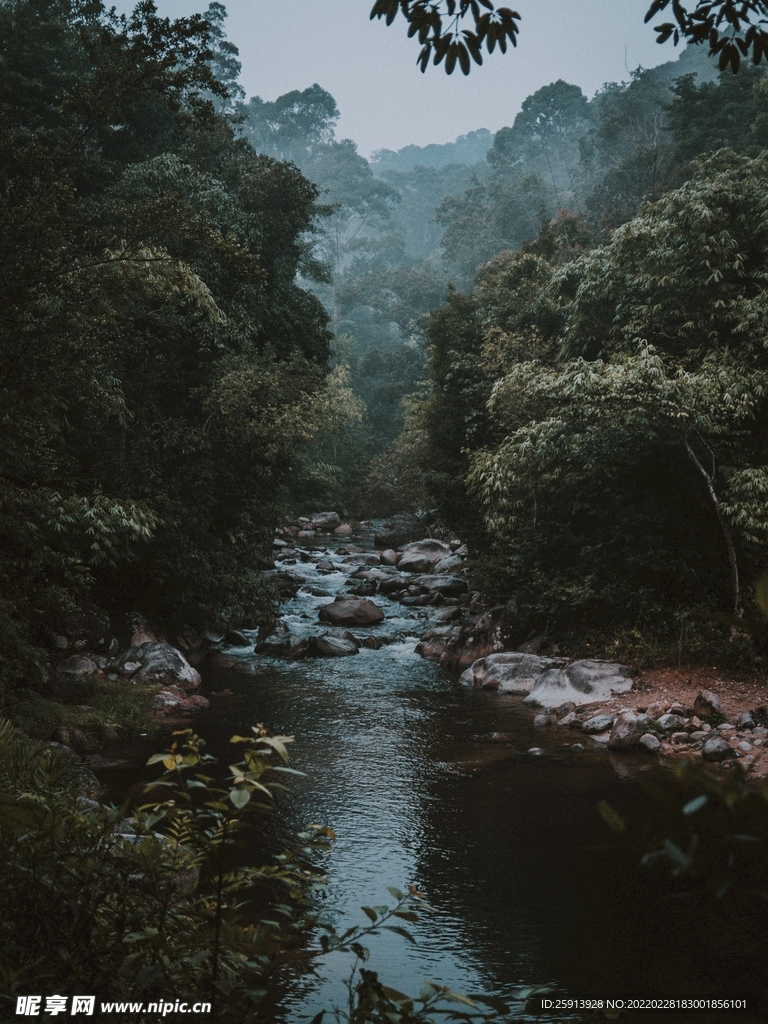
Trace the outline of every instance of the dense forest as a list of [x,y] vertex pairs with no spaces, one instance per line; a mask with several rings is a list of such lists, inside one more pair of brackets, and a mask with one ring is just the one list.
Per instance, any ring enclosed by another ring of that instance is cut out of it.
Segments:
[[[564,654],[608,654],[649,664],[684,658],[754,668],[765,654],[756,589],[768,566],[768,76],[762,65],[719,70],[701,46],[588,96],[562,79],[540,88],[496,134],[480,127],[450,143],[360,155],[354,140],[337,138],[338,106],[320,84],[267,101],[243,94],[238,49],[227,37],[224,5],[171,22],[147,0],[123,17],[96,0],[3,0],[0,4],[0,369],[0,714],[43,694],[65,645],[105,651],[122,623],[138,613],[166,632],[271,627],[281,600],[270,576],[275,528],[287,518],[333,508],[355,520],[431,511],[435,532],[464,542],[483,599],[515,607],[514,643],[542,634]],[[194,931],[199,911],[173,897],[179,870],[197,870],[228,826],[217,794],[185,864],[159,864],[166,910]],[[160,969],[146,945],[127,984],[153,991],[206,957],[202,938]],[[252,944],[267,961],[273,937],[250,934],[231,941],[232,1007],[262,995],[236,986]],[[285,746],[262,730],[246,749],[239,776],[274,786],[268,754]],[[111,957],[93,986],[105,984],[148,908],[139,898],[119,936],[100,924]],[[0,765],[9,778],[40,753],[27,738],[0,727]],[[312,856],[304,847],[274,876],[301,903]],[[69,770],[63,762],[39,777],[25,767],[15,787],[54,786]],[[162,761],[168,771],[205,760],[195,739]],[[63,845],[87,859],[93,823],[80,824]],[[62,936],[51,941],[50,977],[70,969]],[[8,965],[24,958],[12,944],[4,948]],[[409,897],[402,895],[396,912],[409,921]]]
[[2,621],[4,686],[43,683],[52,635],[79,619],[132,612],[182,624],[261,622],[275,605],[260,573],[281,513],[337,504],[362,517],[430,506],[483,556],[489,586],[521,594],[549,629],[625,628],[643,616],[663,629],[695,607],[740,615],[761,570],[765,487],[762,430],[765,172],[758,153],[768,142],[765,73],[759,68],[717,74],[701,48],[587,96],[560,80],[530,95],[508,129],[474,132],[452,144],[360,156],[353,141],[336,139],[337,103],[320,85],[267,102],[241,94],[237,48],[226,38],[224,6],[212,3],[205,16],[171,24],[143,3],[129,19],[66,3],[3,4],[3,324]]

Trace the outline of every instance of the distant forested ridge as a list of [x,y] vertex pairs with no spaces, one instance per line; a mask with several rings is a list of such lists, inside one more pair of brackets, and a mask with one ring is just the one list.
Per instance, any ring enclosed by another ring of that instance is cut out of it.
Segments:
[[237,49],[225,36],[226,8],[213,2],[204,15],[170,22],[147,0],[128,17],[68,0],[1,0],[0,5],[1,306],[0,623],[5,688],[44,680],[54,636],[75,621],[138,609],[163,621],[230,624],[269,618],[275,605],[262,576],[275,523],[285,511],[333,505],[368,515],[430,505],[483,556],[488,586],[520,595],[535,620],[574,628],[641,617],[667,623],[698,606],[740,614],[763,563],[765,218],[766,76],[758,67],[718,77],[702,50],[688,48],[679,60],[607,85],[591,99],[566,81],[544,86],[493,136],[482,128],[451,143],[361,157],[353,140],[336,138],[337,104],[319,84],[266,102],[241,90]]

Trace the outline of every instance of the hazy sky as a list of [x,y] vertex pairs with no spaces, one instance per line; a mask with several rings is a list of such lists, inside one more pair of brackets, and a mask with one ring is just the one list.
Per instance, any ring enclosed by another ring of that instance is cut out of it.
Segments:
[[[505,0],[523,16],[518,46],[502,55],[498,50],[466,78],[457,69],[451,77],[431,65],[423,76],[416,66],[418,42],[407,38],[405,23],[400,15],[389,29],[383,22],[368,20],[373,0],[226,0],[228,37],[239,47],[242,70],[241,82],[247,94],[270,100],[293,89],[303,89],[316,82],[335,96],[341,115],[337,136],[353,138],[364,156],[379,148],[398,149],[410,143],[446,142],[481,126],[494,131],[511,123],[527,95],[560,77],[581,87],[589,97],[605,82],[629,79],[627,68],[650,67],[675,58],[679,52],[670,43],[658,46],[651,26],[642,22],[649,0]],[[156,0],[161,14],[174,17],[206,9],[209,0]]]

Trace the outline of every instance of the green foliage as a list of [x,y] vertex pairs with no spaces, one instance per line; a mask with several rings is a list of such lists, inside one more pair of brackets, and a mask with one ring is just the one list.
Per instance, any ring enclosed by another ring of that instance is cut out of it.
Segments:
[[[409,25],[408,37],[417,36],[421,47],[418,62],[423,73],[431,58],[435,66],[445,60],[445,72],[451,75],[457,62],[465,75],[469,74],[473,62],[482,65],[482,47],[492,54],[497,44],[502,53],[506,52],[507,38],[516,47],[520,15],[506,7],[497,7],[488,0],[442,0],[436,3],[431,0],[375,0],[370,18],[384,18],[389,26],[401,12]],[[664,22],[655,27],[658,43],[665,43],[671,36],[676,46],[681,39],[696,43],[708,42],[710,56],[718,56],[719,68],[738,71],[742,56],[750,56],[755,65],[768,56],[768,5],[762,0],[697,0],[693,8],[679,0],[653,0],[644,16],[647,23],[672,4],[673,22]],[[466,17],[471,16],[472,28],[460,28]]]
[[327,314],[313,294],[297,286],[297,274],[309,279],[320,267],[311,250],[319,191],[294,167],[254,153],[230,126],[237,53],[223,36],[224,7],[213,3],[206,14],[173,22],[160,18],[151,2],[142,3],[130,17],[110,13],[98,2],[85,7],[62,0],[8,0],[0,6],[0,164],[2,168],[0,278],[3,415],[0,419],[0,587],[4,595],[0,618],[5,655],[0,686],[44,681],[51,623],[93,599],[115,613],[137,608],[162,620],[257,619],[271,614],[272,596],[258,574],[276,520],[319,425],[330,346]]
[[[0,831],[3,843],[0,931],[1,998],[11,1001],[15,992],[43,987],[63,994],[81,990],[108,999],[196,999],[212,1002],[212,1019],[250,1020],[276,955],[300,936],[298,911],[316,874],[307,858],[312,850],[326,847],[326,829],[300,836],[300,848],[281,854],[273,865],[233,867],[232,850],[244,826],[243,808],[266,810],[283,787],[289,738],[273,736],[259,726],[249,737],[233,737],[242,755],[230,768],[230,779],[224,786],[213,779],[214,761],[191,730],[181,733],[168,751],[149,760],[163,764],[163,774],[148,786],[151,802],[126,822],[125,809],[92,808],[77,797],[77,771],[69,760],[26,738],[6,722],[0,724]],[[243,895],[260,896],[263,911],[246,910]]]

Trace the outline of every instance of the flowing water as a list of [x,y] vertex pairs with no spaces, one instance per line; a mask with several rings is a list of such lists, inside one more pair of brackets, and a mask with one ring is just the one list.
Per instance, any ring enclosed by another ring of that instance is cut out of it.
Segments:
[[[307,774],[294,787],[286,812],[292,824],[330,824],[338,837],[325,865],[330,882],[324,901],[344,926],[365,921],[359,907],[393,902],[386,888],[416,885],[436,909],[413,928],[417,945],[388,933],[369,940],[372,967],[386,984],[416,995],[425,979],[466,993],[481,992],[509,998],[520,985],[553,984],[562,993],[591,996],[732,994],[726,960],[708,951],[706,935],[689,909],[664,897],[664,890],[637,871],[637,855],[617,849],[596,808],[602,798],[636,821],[644,814],[642,780],[665,775],[641,758],[615,758],[604,750],[573,752],[569,746],[578,736],[563,729],[533,734],[532,714],[519,697],[471,690],[414,652],[428,609],[407,609],[378,595],[387,617],[379,626],[354,632],[398,637],[396,643],[350,657],[287,662],[255,655],[250,648],[226,648],[242,670],[209,672],[207,682],[214,691],[228,686],[235,696],[218,700],[197,724],[202,734],[223,737],[257,722],[296,737],[292,764]],[[343,1003],[350,959],[335,953],[292,981],[279,1017],[293,1024],[309,1020],[318,1010]],[[329,600],[302,590],[281,611],[294,635],[322,632],[316,609]],[[332,594],[342,589],[352,567],[333,554],[340,571],[321,576],[312,561],[289,567]],[[543,757],[526,752],[536,742],[546,747]]]

